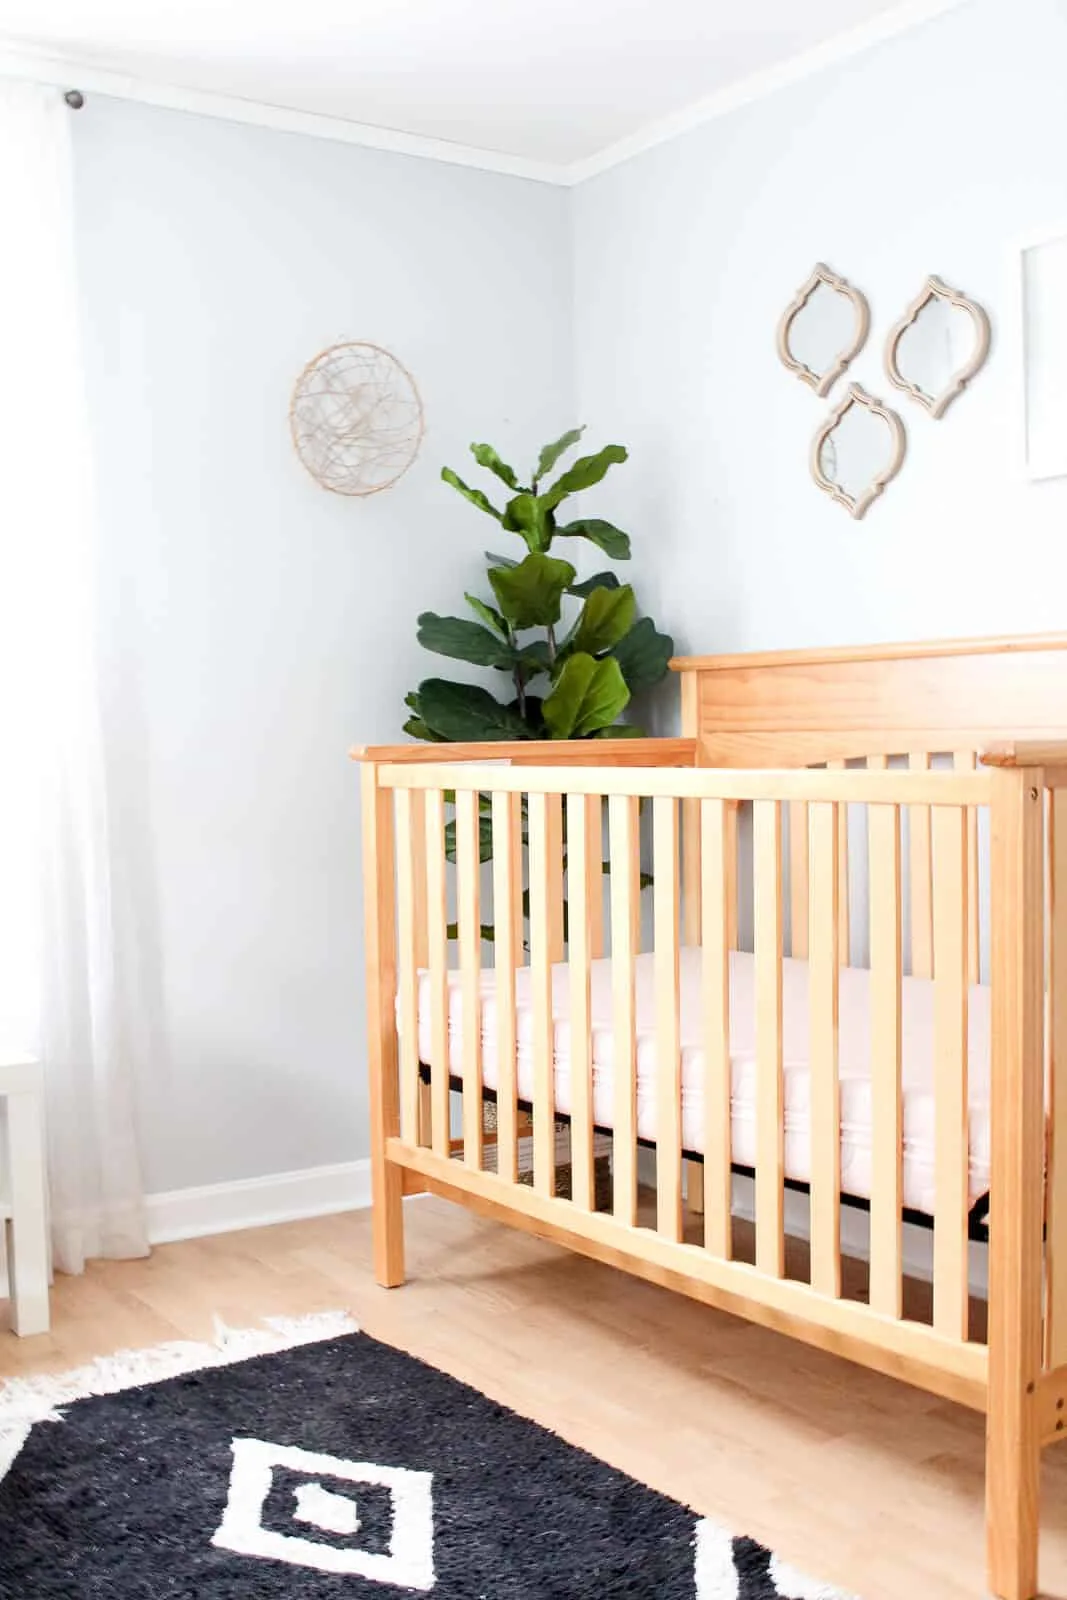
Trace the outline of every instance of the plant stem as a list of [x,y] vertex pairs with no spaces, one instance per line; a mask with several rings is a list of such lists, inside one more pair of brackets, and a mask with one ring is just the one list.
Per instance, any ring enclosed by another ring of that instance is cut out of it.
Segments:
[[555,662],[557,654],[557,645],[554,626],[550,624],[547,627],[547,638],[549,655],[549,659],[551,663]]

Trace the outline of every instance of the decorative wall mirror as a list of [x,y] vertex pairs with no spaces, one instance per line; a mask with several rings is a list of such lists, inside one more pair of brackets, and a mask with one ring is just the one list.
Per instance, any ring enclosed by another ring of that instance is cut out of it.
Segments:
[[885,368],[891,383],[918,403],[937,420],[985,363],[990,347],[990,323],[983,308],[947,285],[939,278],[931,275],[914,301],[888,334],[885,350]]
[[869,306],[862,294],[823,263],[817,263],[812,273],[783,314],[777,332],[778,351],[783,365],[824,397],[865,344],[869,328]]
[[895,412],[883,406],[855,383],[849,385],[846,395],[821,426],[812,443],[810,462],[815,483],[859,520],[900,469],[905,456],[906,440],[903,422]]

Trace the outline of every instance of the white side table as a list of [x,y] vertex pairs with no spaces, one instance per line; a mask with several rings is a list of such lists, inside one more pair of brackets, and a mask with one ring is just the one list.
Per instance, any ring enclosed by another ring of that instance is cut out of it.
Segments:
[[5,1175],[9,1204],[0,1206],[4,1218],[11,1303],[11,1324],[16,1335],[24,1336],[47,1332],[50,1326],[47,1204],[42,1112],[43,1088],[39,1063],[29,1059],[0,1059],[0,1130],[5,1136],[0,1146],[0,1174]]

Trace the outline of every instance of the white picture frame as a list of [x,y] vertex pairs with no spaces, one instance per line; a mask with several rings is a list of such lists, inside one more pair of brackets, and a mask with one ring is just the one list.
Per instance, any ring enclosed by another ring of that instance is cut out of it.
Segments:
[[1018,362],[1017,385],[1023,470],[1032,482],[1067,476],[1067,220],[1061,226],[1021,239],[1014,254]]

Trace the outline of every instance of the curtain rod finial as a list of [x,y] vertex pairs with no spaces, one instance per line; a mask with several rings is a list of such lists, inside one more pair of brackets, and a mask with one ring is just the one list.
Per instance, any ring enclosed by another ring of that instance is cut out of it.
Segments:
[[64,95],[64,99],[67,106],[76,111],[82,109],[85,103],[84,96],[81,91],[73,89],[67,91]]

